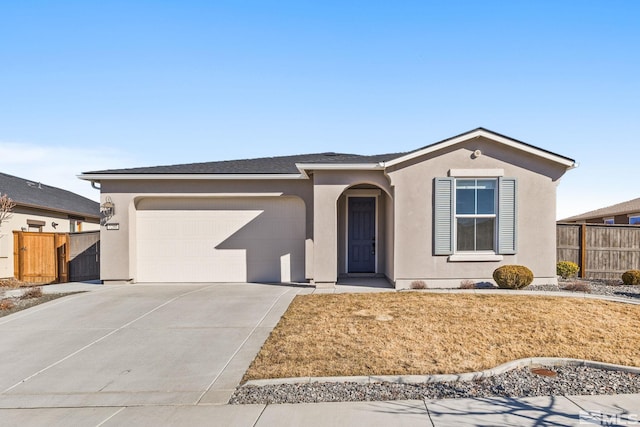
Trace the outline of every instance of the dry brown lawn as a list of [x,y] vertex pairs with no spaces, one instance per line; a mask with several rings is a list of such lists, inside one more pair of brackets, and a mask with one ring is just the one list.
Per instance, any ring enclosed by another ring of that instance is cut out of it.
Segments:
[[296,297],[245,374],[244,381],[253,379],[316,376],[420,374],[464,373],[487,369],[515,359],[531,357],[563,357],[585,359],[640,367],[640,306],[620,303],[575,298],[522,295],[489,295],[435,294],[415,292],[396,293],[309,295]]

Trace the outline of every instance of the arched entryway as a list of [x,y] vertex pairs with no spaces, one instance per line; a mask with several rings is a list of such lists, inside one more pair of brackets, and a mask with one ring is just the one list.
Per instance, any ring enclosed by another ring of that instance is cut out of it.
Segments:
[[347,277],[393,277],[393,206],[391,197],[377,185],[363,183],[351,186],[342,193],[338,200],[337,206],[338,228],[338,276],[342,278]]

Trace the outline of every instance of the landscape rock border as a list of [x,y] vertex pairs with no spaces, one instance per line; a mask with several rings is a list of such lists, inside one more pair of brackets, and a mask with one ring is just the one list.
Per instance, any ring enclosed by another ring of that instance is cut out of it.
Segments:
[[348,382],[362,384],[380,383],[415,384],[452,382],[468,382],[490,377],[520,368],[529,367],[580,366],[591,368],[640,374],[640,367],[613,364],[582,359],[541,357],[534,357],[511,361],[486,370],[468,373],[454,374],[414,375],[384,375],[362,376],[318,377],[303,377],[250,380],[239,386],[242,387],[252,386],[257,387],[287,384],[328,383],[343,383]]

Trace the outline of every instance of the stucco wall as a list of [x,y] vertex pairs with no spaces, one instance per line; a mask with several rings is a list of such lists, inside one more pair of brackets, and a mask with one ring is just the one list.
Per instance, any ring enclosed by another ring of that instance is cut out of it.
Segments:
[[101,230],[101,279],[107,282],[120,282],[136,279],[136,240],[136,201],[149,197],[207,197],[264,195],[269,194],[274,196],[283,195],[299,197],[305,203],[306,244],[305,274],[309,279],[313,269],[309,252],[312,251],[313,227],[313,188],[310,180],[240,180],[232,181],[210,180],[172,180],[150,181],[122,180],[124,181],[104,181],[101,186],[101,203],[109,197],[115,205],[115,215],[107,222],[119,224],[119,230],[107,230],[103,226]]
[[[556,186],[565,169],[554,163],[482,138],[476,138],[445,150],[440,150],[388,171],[395,193],[395,275],[397,287],[409,287],[412,280],[425,280],[430,287],[458,287],[462,278],[478,281],[492,281],[492,272],[499,266],[505,264],[520,264],[529,267],[533,272],[538,282],[552,282],[556,281],[555,266],[555,244]],[[451,168],[460,169],[504,169],[504,176],[517,178],[517,231],[518,251],[516,255],[504,255],[504,260],[497,262],[450,262],[448,256],[434,256],[433,245],[433,194],[434,178],[447,176]],[[476,158],[471,154],[476,150],[481,150],[482,155]]]
[[314,245],[314,281],[317,286],[334,286],[339,273],[338,257],[339,227],[338,202],[344,191],[353,186],[367,184],[379,188],[384,192],[391,193],[388,179],[384,175],[382,171],[322,171],[314,171],[313,177],[314,207],[313,217],[316,230],[322,230],[315,234]]
[[[503,264],[521,264],[531,268],[538,282],[555,282],[555,220],[556,186],[567,168],[553,161],[480,137],[422,156],[384,170],[318,170],[311,172],[310,179],[282,180],[177,180],[147,181],[139,180],[103,181],[102,186],[102,202],[108,196],[116,206],[116,213],[108,222],[119,224],[119,230],[101,230],[102,248],[102,280],[115,282],[135,279],[136,201],[149,197],[243,197],[255,195],[298,196],[305,204],[306,241],[305,246],[305,277],[319,286],[333,286],[340,273],[346,272],[345,253],[346,230],[344,220],[346,213],[345,191],[354,186],[365,186],[382,190],[378,199],[378,271],[396,282],[396,288],[409,287],[412,280],[425,280],[430,287],[458,287],[461,280],[490,281],[494,269]],[[434,177],[448,177],[450,169],[501,169],[505,177],[517,178],[517,254],[504,256],[501,261],[476,261],[454,262],[447,256],[435,256],[433,249],[433,197]],[[478,158],[472,154],[476,150],[483,152]]]
[[[380,197],[381,218],[386,224],[390,202],[384,191],[390,191],[389,183],[381,171],[315,171],[311,179],[303,180],[239,180],[233,181],[211,180],[185,180],[147,181],[127,180],[102,182],[101,203],[109,197],[116,207],[114,216],[107,222],[120,224],[118,230],[101,229],[101,279],[110,282],[122,282],[136,278],[136,240],[136,201],[149,197],[206,197],[263,195],[267,194],[297,196],[304,202],[306,215],[305,277],[316,282],[335,283],[338,273],[338,199],[347,188],[360,184],[369,184],[384,190]],[[387,246],[379,261],[379,268],[384,271],[391,266],[390,255],[394,251]],[[381,240],[387,240],[392,234],[387,230]],[[322,232],[314,234],[314,229]]]

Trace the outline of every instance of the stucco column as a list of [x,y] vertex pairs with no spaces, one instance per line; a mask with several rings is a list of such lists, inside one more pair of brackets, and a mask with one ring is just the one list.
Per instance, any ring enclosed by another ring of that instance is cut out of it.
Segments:
[[132,222],[135,222],[135,210],[130,196],[126,194],[112,193],[105,192],[103,185],[103,191],[101,195],[101,203],[105,202],[107,195],[115,206],[115,213],[113,217],[109,219],[108,223],[117,224],[117,229],[107,229],[102,225],[100,232],[101,245],[100,254],[100,267],[101,279],[106,283],[116,284],[125,283],[134,277],[132,273],[130,262],[132,249],[130,245],[131,240],[135,237],[135,228],[132,228]]
[[344,189],[344,185],[326,185],[315,183],[314,188],[314,280],[316,287],[334,287],[337,280],[338,263],[337,262],[337,200]]
[[350,170],[346,171],[314,171],[313,177],[314,181],[313,225],[314,245],[314,282],[317,287],[334,287],[338,277],[338,220],[337,203],[339,198],[345,190],[354,185],[361,184],[373,185],[390,192],[389,183],[381,171],[357,171]]

